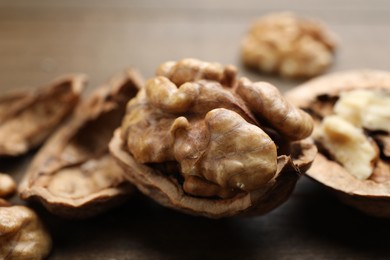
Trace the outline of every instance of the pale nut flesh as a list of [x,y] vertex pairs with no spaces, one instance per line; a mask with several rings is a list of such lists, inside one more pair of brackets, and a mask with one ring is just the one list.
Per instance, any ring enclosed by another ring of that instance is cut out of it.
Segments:
[[51,237],[34,211],[24,206],[0,206],[0,259],[44,259],[49,255],[52,245]]
[[[315,118],[316,126],[313,135],[321,153],[316,157],[312,167],[306,174],[310,177],[326,186],[344,202],[367,214],[382,217],[390,217],[390,176],[389,143],[390,138],[389,119],[390,73],[384,71],[362,70],[336,73],[314,79],[285,94],[287,98],[293,103],[309,112]],[[346,129],[345,124],[349,125]]]
[[0,173],[0,198],[4,198],[8,197],[12,195],[16,192],[16,184],[12,177],[9,175],[4,173]]
[[[230,200],[264,188],[264,194],[274,184],[284,166],[278,167],[280,157],[284,155],[279,147],[288,147],[293,141],[302,139],[311,134],[312,121],[303,111],[299,111],[288,104],[275,87],[270,85],[254,84],[246,79],[236,79],[235,69],[230,66],[224,67],[215,63],[209,64],[193,59],[186,59],[176,63],[172,62],[160,66],[157,72],[158,76],[147,81],[144,88],[127,104],[127,113],[123,120],[120,132],[115,135],[110,145],[110,151],[123,167],[127,169],[128,177],[142,192],[151,195],[152,184],[146,184],[147,179],[141,177],[144,172],[160,172],[168,178],[177,178],[178,189],[183,189],[184,193],[195,198],[213,198]],[[273,105],[270,111],[260,107],[261,98]],[[283,124],[281,119],[285,113],[290,114],[284,122],[285,131],[279,131]],[[122,155],[122,150],[126,150],[134,162],[127,161],[130,157]],[[261,93],[257,102],[254,93]],[[289,134],[288,128],[293,128],[294,134]],[[246,86],[240,88],[240,82],[244,81]],[[116,146],[123,141],[123,149]],[[287,159],[283,165],[290,165]],[[273,91],[261,91],[262,88]],[[165,204],[160,196],[160,203]],[[121,141],[116,140],[120,134]],[[300,172],[296,167],[296,173]],[[153,178],[148,180],[154,182]]]
[[335,36],[320,22],[302,18],[289,12],[278,13],[270,14],[260,18],[253,23],[248,33],[243,39],[241,47],[242,59],[245,65],[267,73],[277,73],[285,77],[295,78],[296,77],[310,77],[315,76],[325,71],[332,64],[336,43]]

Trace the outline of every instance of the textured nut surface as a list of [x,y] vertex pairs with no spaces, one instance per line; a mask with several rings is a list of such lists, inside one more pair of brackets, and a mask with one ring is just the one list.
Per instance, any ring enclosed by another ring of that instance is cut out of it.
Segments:
[[[363,70],[336,73],[314,79],[285,94],[288,100],[311,113],[317,122],[315,132],[321,121],[326,121],[328,117],[340,116],[361,133],[364,137],[354,149],[345,150],[344,143],[339,151],[335,151],[338,147],[329,148],[330,143],[317,138],[317,142],[321,153],[317,155],[312,167],[306,174],[310,177],[328,187],[344,202],[368,214],[383,217],[390,217],[390,163],[388,153],[389,141],[389,133],[386,127],[389,123],[388,112],[386,99],[390,92],[390,73],[385,71]],[[333,157],[337,153],[342,154],[352,167],[348,167]],[[357,178],[355,174],[367,167],[365,175],[369,178]],[[347,130],[340,133],[349,140],[354,136]],[[340,124],[332,123],[330,128],[339,128]],[[363,123],[371,120],[372,124]],[[365,160],[365,167],[360,166]],[[372,147],[380,151],[373,151]],[[365,151],[369,150],[369,157]],[[373,152],[377,155],[372,156]],[[359,169],[355,170],[358,165]]]
[[384,131],[390,134],[390,92],[378,90],[353,90],[355,91],[342,92],[339,99],[335,105],[334,110],[335,113],[345,118],[356,126],[375,131]]
[[370,177],[373,172],[379,155],[377,147],[364,133],[362,129],[355,126],[338,115],[331,115],[324,118],[324,119],[313,135],[316,140],[321,143],[321,144],[332,157],[332,158],[340,163],[347,171],[360,180],[364,180]]
[[50,236],[43,226],[35,212],[24,206],[0,206],[0,259],[44,259],[50,252],[52,244]]
[[81,218],[93,216],[124,201],[133,193],[133,188],[124,177],[123,171],[115,162],[108,152],[108,144],[113,132],[120,124],[126,108],[127,101],[135,95],[142,84],[142,79],[136,70],[131,69],[117,76],[107,84],[95,90],[88,99],[80,103],[71,119],[59,129],[46,143],[34,159],[19,187],[21,199],[38,200],[48,209],[55,214],[71,218]]
[[24,153],[42,143],[55,129],[73,110],[77,103],[86,82],[86,77],[83,75],[72,75],[59,78],[48,85],[31,92],[29,91],[11,93],[0,98],[0,156],[16,156]]
[[[196,214],[216,217],[233,215],[250,207],[250,193],[260,190],[264,196],[280,183],[285,168],[296,177],[284,188],[287,195],[299,175],[299,170],[292,165],[292,156],[295,160],[302,155],[301,151],[294,157],[291,151],[292,142],[310,135],[313,121],[304,112],[296,109],[288,104],[275,87],[265,84],[255,84],[246,79],[237,79],[235,68],[214,63],[208,63],[193,59],[186,59],[178,62],[170,62],[161,65],[157,71],[158,76],[147,81],[144,88],[128,103],[127,111],[120,130],[113,139],[110,150],[123,167],[127,169],[128,177],[140,190],[156,199],[163,204]],[[185,209],[199,204],[205,203],[206,210]],[[172,182],[156,181],[161,178],[173,181],[176,192],[170,196]],[[284,201],[288,196],[282,196],[281,200],[275,199],[275,205],[269,206],[269,210]],[[227,201],[235,205],[241,204],[241,210],[232,210]],[[210,200],[225,206],[211,209]],[[185,196],[181,202],[174,202],[176,196]],[[187,206],[183,206],[187,201],[193,201]],[[264,109],[263,102],[271,109]],[[245,202],[237,202],[245,197]],[[309,161],[302,164],[308,165]]]
[[334,51],[336,44],[335,38],[324,25],[316,21],[309,20],[298,17],[292,13],[286,12],[271,14],[263,17],[254,22],[249,31],[242,42],[242,60],[246,65],[267,73],[277,73],[286,77],[311,77],[320,74],[329,67],[333,60]]

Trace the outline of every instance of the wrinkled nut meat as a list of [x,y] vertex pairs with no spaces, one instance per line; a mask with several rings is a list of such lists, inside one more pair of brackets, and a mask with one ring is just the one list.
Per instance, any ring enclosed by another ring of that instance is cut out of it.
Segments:
[[24,206],[15,206],[5,205],[0,203],[0,259],[43,259],[47,257],[50,252],[52,246],[52,242],[49,234],[44,227],[35,212]]
[[71,75],[59,78],[48,85],[33,91],[21,91],[10,93],[0,97],[0,156],[15,156],[23,154],[29,150],[41,144],[72,111],[77,104],[82,91],[86,82],[86,77],[83,75]]
[[368,214],[383,217],[390,217],[390,159],[389,155],[390,135],[390,72],[367,70],[365,71],[353,71],[324,76],[304,84],[285,94],[288,100],[309,112],[315,119],[315,129],[313,135],[321,153],[317,156],[311,169],[307,172],[308,176],[330,188],[342,201]]
[[108,152],[108,144],[114,131],[120,124],[125,112],[127,100],[135,96],[143,81],[142,78],[136,70],[131,69],[115,77],[105,86],[98,89],[85,101],[81,103],[68,123],[62,126],[37,154],[20,185],[19,190],[21,199],[38,200],[50,211],[55,214],[71,218],[83,218],[93,216],[126,200],[134,189],[124,177],[123,171],[116,163]]
[[253,83],[245,78],[237,79],[235,67],[201,61],[194,59],[185,59],[180,61],[163,63],[157,70],[157,76],[147,81],[136,97],[129,101],[121,128],[117,130],[110,144],[110,151],[126,171],[128,179],[144,193],[166,206],[192,214],[218,218],[242,213],[251,214],[263,214],[285,201],[291,192],[301,172],[308,168],[316,152],[315,146],[308,140],[300,141],[312,133],[312,121],[309,115],[287,103],[275,87],[265,82]]
[[318,22],[305,19],[298,17],[292,13],[286,12],[282,13],[277,13],[268,15],[257,20],[251,27],[248,33],[242,41],[241,49],[242,59],[245,65],[266,73],[277,73],[285,77],[295,78],[298,77],[311,77],[320,74],[328,68],[332,63],[336,45],[335,38],[324,25]]
[[1,173],[0,174],[0,198],[4,198],[8,197],[12,195],[16,192],[16,184],[12,177],[7,174]]

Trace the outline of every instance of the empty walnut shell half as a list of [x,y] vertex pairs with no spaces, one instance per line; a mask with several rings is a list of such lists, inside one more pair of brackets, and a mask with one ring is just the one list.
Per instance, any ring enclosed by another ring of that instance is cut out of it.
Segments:
[[126,115],[123,120],[121,128],[116,131],[110,145],[110,151],[127,173],[127,177],[142,192],[163,205],[186,213],[214,218],[226,217],[241,214],[264,214],[284,202],[290,195],[300,174],[308,168],[316,152],[315,145],[308,140],[301,141],[312,133],[312,121],[309,115],[287,103],[274,86],[264,82],[254,83],[245,78],[237,79],[235,67],[201,61],[194,59],[185,59],[178,62],[166,62],[157,69],[157,76],[147,81],[136,97],[129,101]]
[[118,204],[126,199],[133,192],[133,188],[123,176],[123,171],[115,162],[108,151],[108,144],[114,131],[120,124],[125,111],[127,101],[135,96],[143,81],[137,71],[131,69],[115,77],[106,85],[98,89],[85,101],[78,106],[71,120],[61,127],[47,142],[34,159],[19,187],[20,198],[38,200],[52,213],[66,217],[77,218],[90,217]]
[[27,90],[23,91],[16,91],[0,97],[0,156],[15,156],[23,154],[29,150],[41,144],[72,111],[77,104],[82,91],[86,82],[86,77],[83,75],[72,75],[59,78],[46,86],[32,91]]
[[[304,109],[312,115],[316,122],[316,128],[313,134],[320,151],[307,175],[328,188],[343,202],[367,214],[380,217],[390,217],[390,159],[389,155],[390,111],[390,73],[384,71],[368,70],[342,72],[324,76],[309,81],[287,93],[286,98],[296,105]],[[358,142],[353,143],[357,133],[361,134],[357,137]],[[370,102],[371,97],[374,96],[374,102]],[[324,135],[324,128],[329,134]]]

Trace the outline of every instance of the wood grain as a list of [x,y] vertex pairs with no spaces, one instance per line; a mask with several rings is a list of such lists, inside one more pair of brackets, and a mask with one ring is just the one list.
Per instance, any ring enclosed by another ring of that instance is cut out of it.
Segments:
[[[235,64],[241,69],[241,74],[256,80],[266,80],[275,84],[283,91],[291,88],[299,82],[261,75],[243,69],[239,60],[239,44],[241,38],[254,18],[273,11],[292,10],[302,15],[322,19],[341,38],[336,62],[330,71],[361,68],[390,69],[390,62],[387,56],[390,52],[390,2],[383,0],[364,1],[360,0],[334,0],[258,1],[252,0],[242,1],[202,0],[198,1],[150,0],[79,1],[75,0],[59,1],[0,0],[0,93],[14,88],[39,86],[62,74],[72,72],[82,72],[90,75],[90,89],[103,83],[112,75],[130,66],[138,67],[146,78],[152,76],[156,67],[162,62],[187,57],[194,57],[206,60]],[[125,205],[96,218],[84,221],[67,221],[52,216],[39,206],[34,205],[51,230],[55,245],[50,259],[283,259],[384,259],[390,256],[389,240],[390,221],[365,216],[339,203],[321,188],[306,178],[302,178],[289,201],[266,216],[254,218],[211,220],[183,215],[164,208],[141,196],[132,199]],[[19,180],[34,153],[13,159],[0,159],[0,171],[10,172]]]

